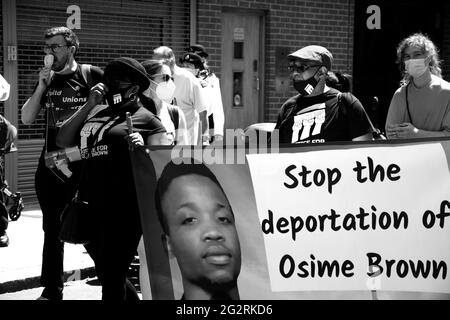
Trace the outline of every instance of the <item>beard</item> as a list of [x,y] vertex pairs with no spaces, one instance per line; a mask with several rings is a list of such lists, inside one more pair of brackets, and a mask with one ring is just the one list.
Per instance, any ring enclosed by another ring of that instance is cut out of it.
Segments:
[[66,55],[61,60],[57,58],[55,60],[52,67],[53,71],[57,72],[61,72],[65,67],[68,63],[69,61],[69,57],[70,56]]

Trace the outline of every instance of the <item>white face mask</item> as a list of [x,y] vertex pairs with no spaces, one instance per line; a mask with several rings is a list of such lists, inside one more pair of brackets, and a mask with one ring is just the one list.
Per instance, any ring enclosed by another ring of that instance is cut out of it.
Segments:
[[158,98],[163,101],[169,103],[171,103],[173,99],[176,87],[173,81],[171,80],[159,83],[157,83],[152,80],[151,81],[156,84],[157,84],[156,89],[154,90],[149,87],[146,91],[142,92],[145,96],[150,97],[150,90],[153,90]]
[[425,63],[425,58],[421,58],[423,59],[412,59],[405,61],[405,68],[409,75],[413,77],[413,78],[417,78],[421,76],[425,73],[428,68],[428,67]]

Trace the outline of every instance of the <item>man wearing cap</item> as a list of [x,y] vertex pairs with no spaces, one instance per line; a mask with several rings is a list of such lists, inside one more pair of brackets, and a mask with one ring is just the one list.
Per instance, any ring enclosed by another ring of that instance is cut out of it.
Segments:
[[209,101],[210,105],[208,118],[211,138],[211,143],[223,141],[224,125],[225,120],[222,99],[219,79],[212,71],[209,67],[207,59],[209,55],[201,44],[196,44],[188,47],[188,52],[196,53],[201,59],[203,64],[203,70],[199,71],[198,77],[200,80],[208,84],[206,87],[209,94]]
[[47,152],[51,152],[59,149],[56,145],[56,136],[62,122],[68,118],[86,103],[91,87],[101,81],[104,72],[98,67],[78,64],[76,58],[79,48],[79,40],[74,31],[66,27],[54,27],[47,30],[44,35],[45,44],[43,48],[46,64],[39,72],[37,83],[31,96],[24,104],[21,111],[21,120],[25,125],[29,125],[36,121],[41,111],[45,109],[45,143],[40,157],[35,175],[35,187],[37,196],[42,213],[42,225],[44,232],[44,240],[42,256],[42,267],[40,281],[44,289],[39,299],[46,300],[61,300],[63,296],[63,267],[64,245],[58,238],[59,231],[61,227],[60,214],[67,203],[73,197],[80,170],[80,163],[71,163],[58,167],[65,170],[60,170],[50,162],[46,161],[45,156]]
[[[91,228],[93,229],[90,241],[86,248],[94,261],[98,277],[102,285],[102,300],[133,300],[137,298],[137,294],[125,290],[127,273],[137,248],[142,232],[132,169],[127,142],[133,142],[137,145],[154,145],[169,144],[165,128],[157,117],[140,104],[138,94],[147,89],[150,83],[143,66],[133,58],[122,57],[107,63],[104,74],[104,81],[93,88],[86,104],[62,125],[57,137],[57,143],[62,147],[78,145],[85,163],[83,178],[79,190],[80,199],[87,201],[92,215]],[[128,112],[131,116],[133,133],[129,136],[126,118]],[[104,96],[107,104],[102,103]]]
[[372,140],[372,134],[370,121],[359,100],[350,93],[341,93],[337,90],[328,87],[325,83],[328,71],[332,71],[333,55],[324,47],[315,45],[310,45],[288,55],[289,65],[294,88],[300,93],[287,100],[281,108],[275,128],[279,130],[280,143],[321,143],[333,141],[345,141]]
[[173,75],[176,87],[174,95],[175,104],[179,106],[184,113],[186,120],[189,140],[189,144],[194,145],[207,144],[209,140],[207,110],[208,107],[207,98],[200,82],[193,73],[177,66],[175,62],[175,56],[171,48],[164,46],[162,46],[155,49],[153,53],[153,59],[162,59],[171,68]]

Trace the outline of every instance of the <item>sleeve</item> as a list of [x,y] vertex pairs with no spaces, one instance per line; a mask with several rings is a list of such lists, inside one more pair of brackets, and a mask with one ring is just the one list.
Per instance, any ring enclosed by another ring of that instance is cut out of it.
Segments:
[[219,79],[215,76],[214,78],[212,90],[213,95],[212,102],[212,108],[214,123],[214,135],[224,135],[224,125],[225,119],[223,106]]
[[149,136],[156,134],[163,133],[167,132],[160,119],[158,118],[154,115],[149,112],[147,114],[146,112],[145,120],[140,124],[139,125],[140,121],[133,118],[134,114],[132,117],[133,122],[135,131],[140,133],[145,141]]
[[401,87],[394,94],[391,101],[388,111],[386,122],[386,129],[388,125],[397,124],[407,121],[406,112],[406,99],[404,90],[401,90],[405,87]]
[[349,93],[347,94],[342,94],[342,96],[346,101],[345,105],[348,109],[346,113],[347,113],[347,127],[349,131],[350,138],[353,139],[359,137],[368,133],[372,132],[372,128],[369,117],[361,103],[356,97]]
[[98,67],[94,66],[91,66],[91,74],[93,83],[96,84],[100,82],[103,82],[103,73],[104,73],[102,69]]
[[176,134],[177,144],[180,145],[187,145],[189,144],[189,140],[188,136],[187,127],[185,116],[183,112],[179,107],[175,106],[174,107],[178,109],[178,122],[179,120],[178,128]]

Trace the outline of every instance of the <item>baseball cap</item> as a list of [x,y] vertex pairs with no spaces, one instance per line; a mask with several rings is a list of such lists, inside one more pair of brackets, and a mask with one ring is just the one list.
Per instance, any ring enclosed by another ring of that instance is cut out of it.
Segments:
[[187,51],[189,52],[193,52],[197,54],[198,55],[203,58],[207,58],[209,55],[206,51],[205,47],[203,45],[199,44],[194,44],[189,47]]
[[198,69],[203,70],[204,68],[201,57],[195,53],[187,52],[189,53],[185,53],[180,60],[181,63],[185,62],[188,63],[193,64],[197,70]]
[[331,70],[333,62],[333,57],[331,53],[325,48],[321,46],[315,45],[311,45],[300,49],[288,55],[288,58],[301,60],[310,62],[314,62],[320,64],[324,66],[329,70]]
[[106,65],[104,73],[105,78],[112,74],[119,75],[124,75],[128,76],[133,83],[139,85],[139,91],[141,92],[147,89],[150,85],[150,81],[147,76],[145,68],[136,60],[132,58],[126,57],[121,57],[111,61]]

